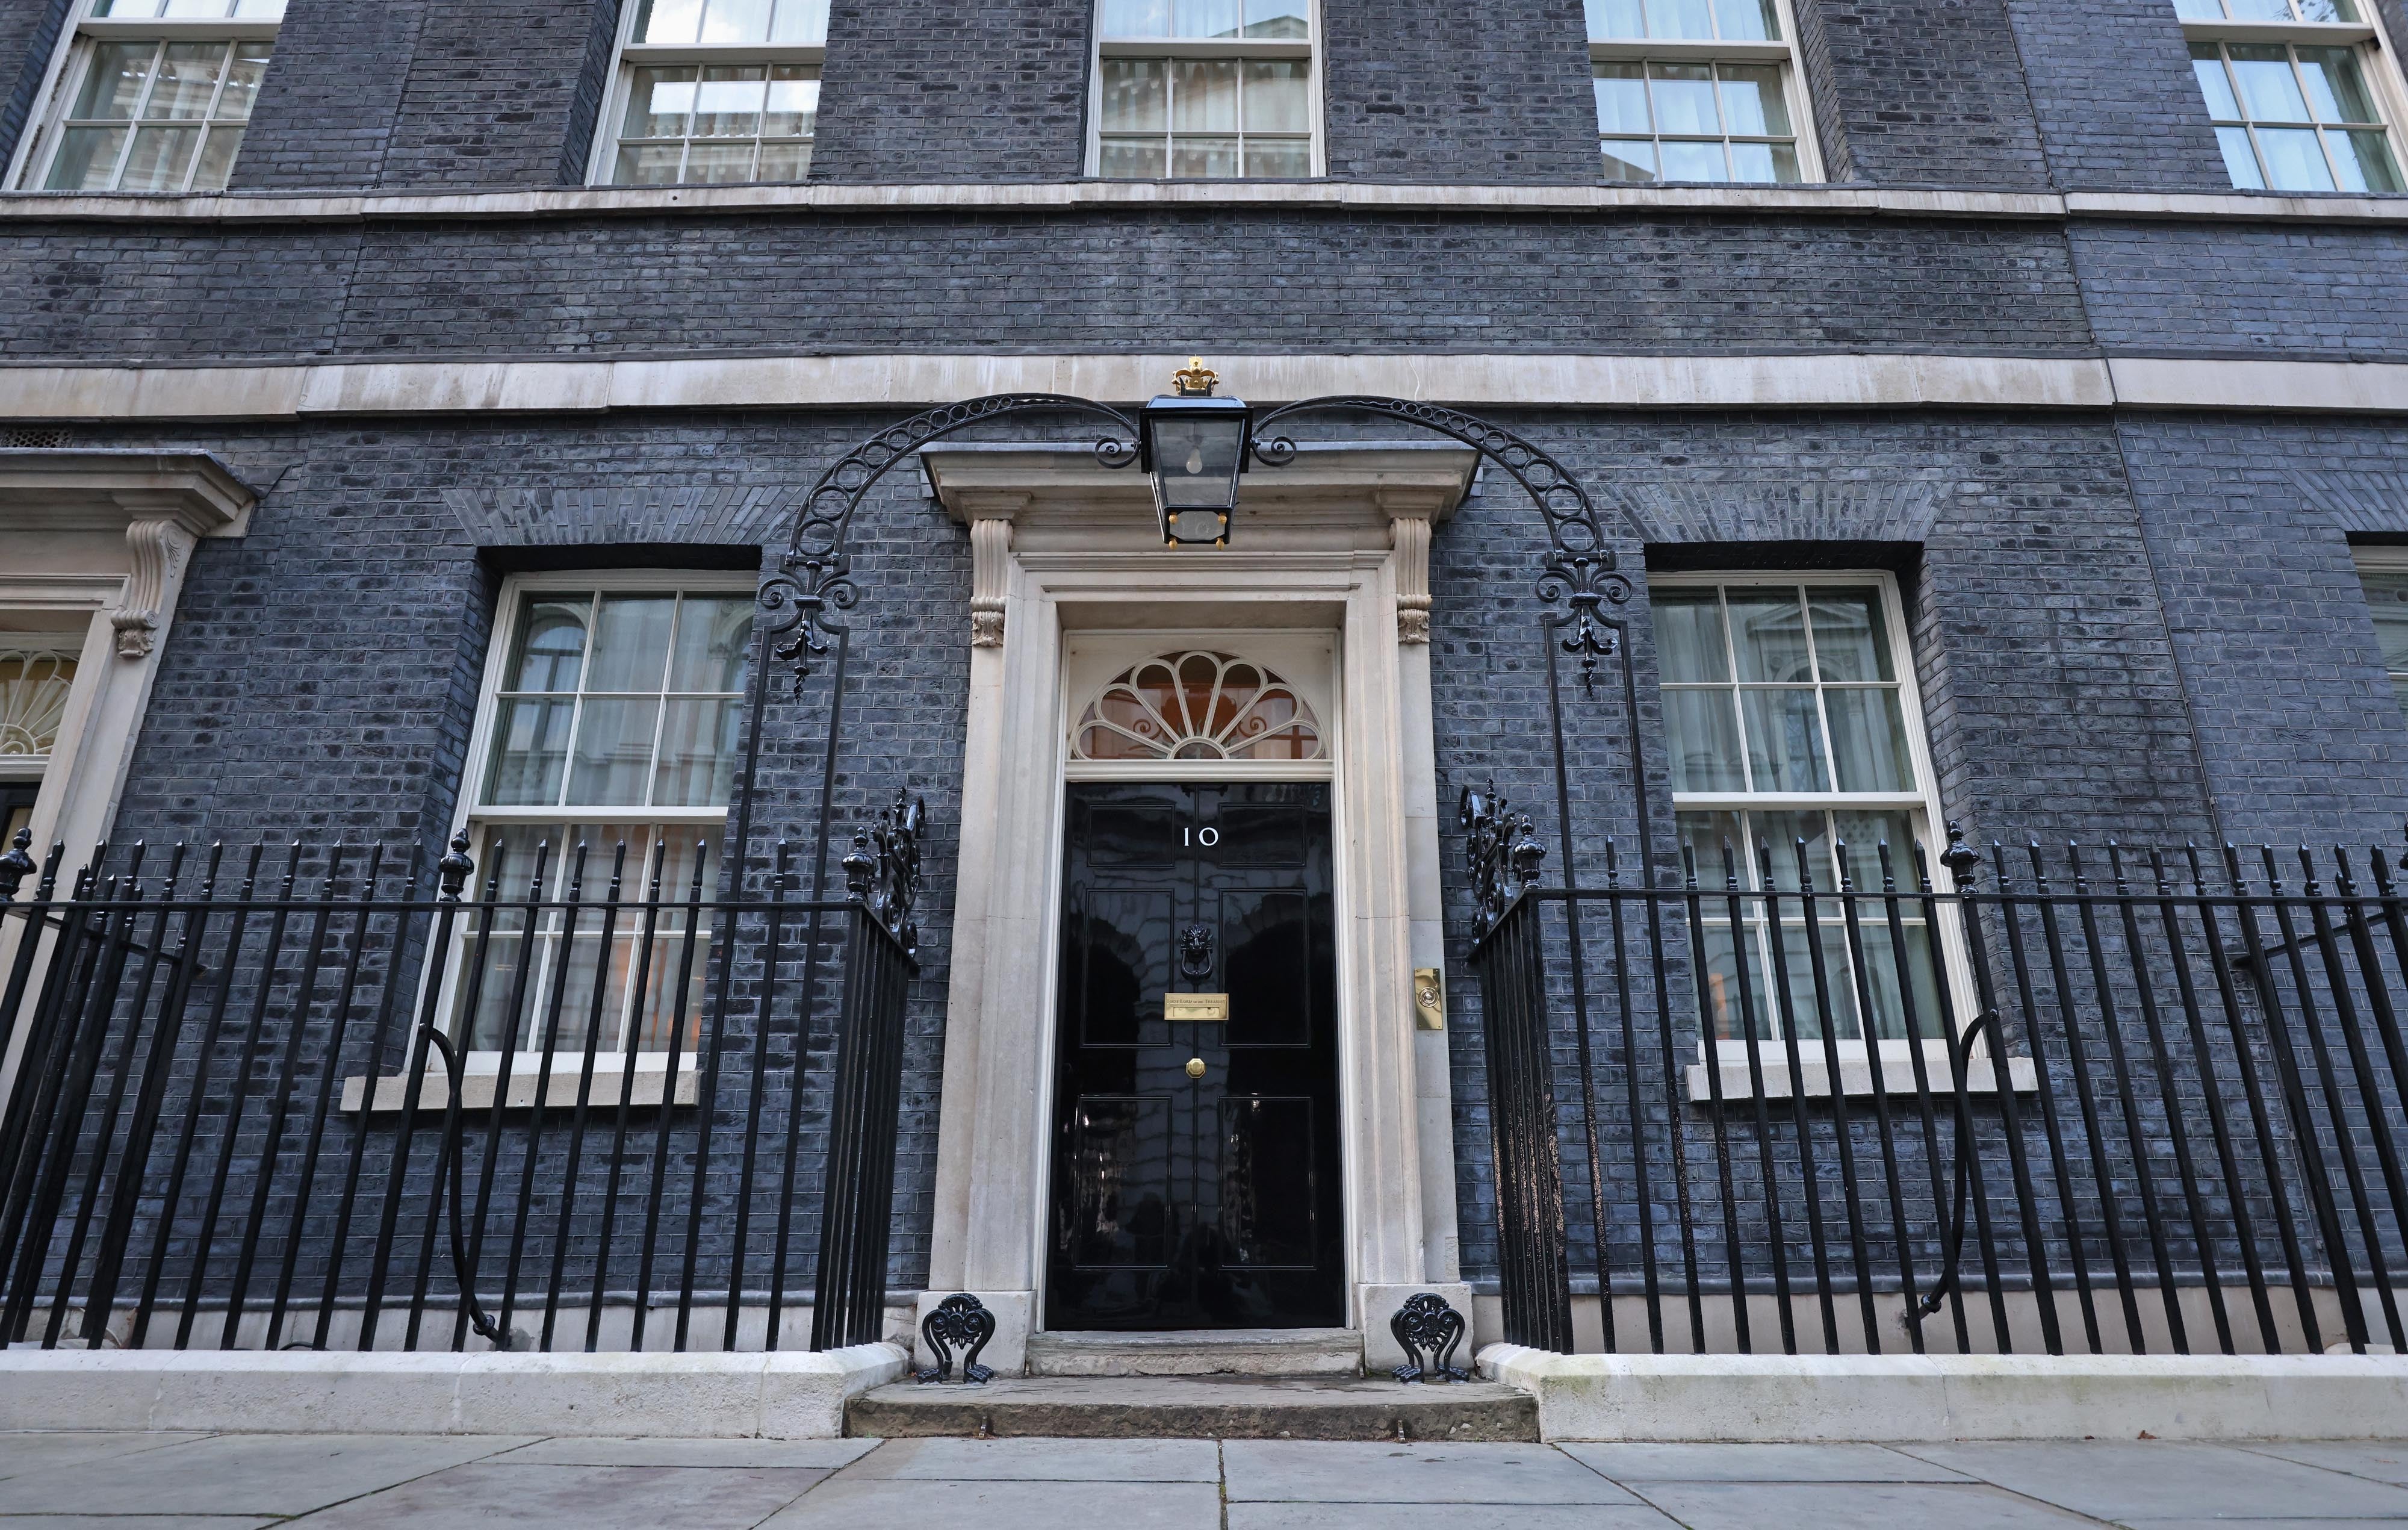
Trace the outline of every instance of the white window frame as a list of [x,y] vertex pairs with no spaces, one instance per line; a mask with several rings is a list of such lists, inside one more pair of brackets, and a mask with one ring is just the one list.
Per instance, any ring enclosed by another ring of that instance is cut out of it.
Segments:
[[[1308,63],[1309,178],[1318,179],[1327,175],[1326,149],[1326,78],[1324,10],[1320,0],[1313,0],[1309,8],[1309,36],[1303,39],[1235,38],[1106,39],[1103,34],[1103,0],[1095,0],[1092,12],[1089,103],[1083,173],[1090,178],[1100,178],[1103,96],[1102,65],[1106,58],[1232,60],[1305,59]],[[1259,180],[1242,175],[1208,181],[1166,175],[1163,180],[1202,184]]]
[[[2408,178],[2408,153],[2403,153],[2403,127],[2408,127],[2408,77],[2403,77],[2398,54],[2392,52],[2374,0],[2349,0],[2363,19],[2358,22],[2254,22],[2178,17],[2186,43],[2284,43],[2295,46],[2352,48],[2358,51],[2362,75],[2368,79],[2396,166]],[[2269,189],[2269,195],[2301,195]],[[2213,111],[2202,98],[2202,109]],[[2372,192],[2360,195],[2400,195]]]
[[[63,135],[62,127],[99,43],[128,41],[266,41],[273,45],[280,31],[281,18],[114,18],[91,15],[96,0],[74,0],[73,9],[48,66],[26,133],[22,135],[1,183],[12,191],[39,192],[49,174]],[[220,195],[213,192],[186,192],[171,195]],[[150,195],[108,192],[79,195]]]
[[[649,44],[635,41],[635,28],[644,7],[641,0],[623,0],[609,88],[605,93],[589,155],[587,180],[591,186],[614,186],[613,173],[637,68],[693,65],[797,64],[810,66],[815,80],[824,79],[826,51],[824,33],[819,43]],[[812,137],[812,163],[817,164],[819,140],[815,117]],[[679,185],[726,184],[781,184],[778,182],[682,182]]]
[[[1876,588],[1888,638],[1916,789],[1899,792],[1755,793],[1672,791],[1673,812],[1886,809],[1921,815],[1926,865],[1936,893],[1950,891],[1950,877],[1938,859],[1945,819],[1940,803],[1911,633],[1895,575],[1877,570],[1758,569],[1652,573],[1647,578],[1650,601],[1663,590],[1752,586]],[[1944,897],[1935,907],[1931,936],[1960,1038],[1979,1014],[1961,913]],[[1779,1033],[1778,996],[1767,989],[1758,992],[1777,1032],[1760,1043],[1767,1094],[1789,1094],[1786,1043]],[[1911,1040],[1885,1038],[1879,1044],[1886,1093],[1913,1092]],[[1750,1087],[1743,1037],[1718,1042],[1724,1096],[1747,1097]],[[1865,1040],[1837,1039],[1843,1075],[1841,1093],[1871,1092]],[[1822,1040],[1800,1038],[1800,1054],[1810,1095],[1829,1092]],[[1935,1037],[1922,1043],[1928,1075],[1935,1090],[1950,1087],[1947,1043]],[[1971,1056],[1970,1087],[1976,1092],[1994,1091],[1998,1083],[1985,1060],[1995,1051],[1985,1035]],[[1898,889],[1911,896],[1917,888],[1913,847],[1893,844],[1891,863]],[[1723,868],[1699,861],[1697,879],[1711,919],[1713,898],[1725,888]],[[2010,1078],[2019,1091],[2036,1087],[2028,1058],[2010,1059]],[[1702,1061],[1688,1071],[1691,1098],[1710,1097]],[[1836,893],[1836,883],[1818,887],[1818,894]],[[1795,961],[1808,960],[1802,948],[1792,954]],[[1753,859],[1754,846],[1733,848]],[[1859,895],[1882,890],[1859,886]],[[1923,1017],[1936,1027],[1941,1017]]]
[[[1773,0],[1781,40],[1742,40],[1589,37],[1588,49],[1591,65],[1603,63],[1733,64],[1774,64],[1780,67],[1784,102],[1790,115],[1799,170],[1799,186],[1826,181],[1811,94],[1797,56],[1798,27],[1792,0]],[[1600,169],[1603,139],[1607,136],[1600,123],[1595,136],[1600,142]],[[1777,185],[1782,182],[1726,182],[1737,185]],[[1664,184],[1663,176],[1652,182],[1611,182],[1616,184]]]
[[[465,832],[471,824],[574,822],[602,824],[691,826],[712,845],[705,870],[707,910],[713,900],[730,806],[608,809],[572,806],[480,806],[479,802],[520,615],[526,594],[676,590],[682,594],[754,594],[758,582],[750,574],[687,570],[564,570],[514,575],[505,580],[497,595],[491,638],[480,684],[479,702],[451,830]],[[641,900],[651,868],[652,844],[629,844],[624,899]],[[453,1021],[460,963],[449,958],[437,1010],[447,1025]],[[499,1049],[463,1049],[466,1072],[487,1075],[498,1073]],[[479,866],[463,896],[472,904],[481,894],[489,843],[470,845]],[[534,1075],[541,1064],[541,1049],[521,1046],[514,1055],[512,1074]],[[586,877],[591,894],[598,868],[607,873],[612,846],[591,846]],[[597,1068],[617,1075],[625,1048],[605,1046],[598,1048]],[[638,1071],[665,1070],[671,1051],[638,1050]],[[663,885],[663,902],[682,901],[688,889]],[[690,1075],[693,1048],[677,1047],[681,1071]],[[697,960],[715,934],[708,928],[696,941]],[[573,851],[572,846],[555,846],[555,868]],[[565,873],[547,870],[547,885],[556,888]],[[619,937],[624,940],[638,932],[623,920]],[[440,1108],[441,1097],[435,1093],[427,1108]],[[552,1086],[554,1096],[565,1087],[556,1075]],[[577,1080],[572,1068],[566,1088],[573,1091]],[[501,897],[509,902],[513,889],[505,882]],[[380,1109],[391,1081],[380,1087]],[[549,1098],[547,1104],[573,1103],[573,1092],[566,1100]]]

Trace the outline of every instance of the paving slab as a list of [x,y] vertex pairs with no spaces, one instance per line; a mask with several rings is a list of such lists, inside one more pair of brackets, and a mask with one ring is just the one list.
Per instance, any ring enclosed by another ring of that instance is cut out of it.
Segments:
[[0,1479],[47,1467],[106,1460],[208,1438],[207,1434],[79,1431],[54,1432],[0,1432]]
[[165,1515],[34,1515],[8,1517],[0,1522],[8,1530],[260,1530],[266,1526],[289,1523],[281,1520],[243,1517]]
[[941,1527],[975,1526],[977,1530],[1062,1530],[1066,1523],[1124,1530],[1220,1530],[1222,1508],[1218,1490],[1211,1483],[1088,1483],[1069,1492],[1057,1482],[888,1479],[832,1480],[766,1521],[760,1530],[938,1530]]
[[[2116,1522],[2131,1530],[2364,1530],[2408,1525],[2408,1519],[2270,1519],[2228,1517],[2216,1519],[2133,1519]],[[0,1525],[13,1526],[14,1522],[0,1522]]]
[[2408,1486],[2408,1442],[2325,1441],[2254,1443],[2242,1447],[2249,1451],[2401,1486]]
[[2408,1517],[2408,1489],[2234,1447],[2169,1442],[2105,1441],[2026,1441],[1900,1446],[1910,1455],[1963,1471],[2037,1499],[2101,1519],[2370,1518]]
[[1787,1530],[1862,1530],[1870,1525],[1945,1525],[1950,1530],[2072,1530],[2086,1523],[2080,1517],[1989,1486],[1977,1484],[1684,1482],[1645,1484],[1645,1498],[1692,1530],[1759,1530],[1770,1523]]
[[104,1473],[78,1465],[51,1467],[0,1479],[0,1514],[300,1514],[526,1444],[527,1436],[220,1436],[179,1446],[114,1459]]
[[558,1437],[540,1441],[491,1458],[494,1465],[556,1465],[804,1468],[832,1470],[850,1465],[880,1447],[876,1439],[804,1440]]
[[1069,1481],[1218,1481],[1221,1468],[1218,1445],[1210,1439],[1176,1440],[1024,1438],[983,1440],[953,1438],[918,1438],[889,1441],[843,1474],[847,1480],[881,1479],[913,1479]]
[[1677,1523],[1658,1510],[1643,1505],[1507,1505],[1268,1503],[1240,1502],[1227,1506],[1227,1530],[1679,1530]]
[[1634,1495],[1550,1447],[1535,1445],[1432,1443],[1425,1445],[1234,1440],[1223,1446],[1227,1495],[1231,1501],[1339,1503],[1531,1505],[1632,1504]]
[[707,1471],[654,1466],[502,1465],[481,1463],[449,1469],[319,1512],[301,1522],[312,1530],[377,1530],[491,1523],[565,1530],[656,1530],[666,1524],[681,1530],[749,1530],[830,1475],[827,1471],[789,1468],[728,1467]]
[[1624,1443],[1561,1444],[1564,1452],[1618,1481],[1859,1482],[1972,1481],[1968,1475],[1881,1446],[1869,1444]]

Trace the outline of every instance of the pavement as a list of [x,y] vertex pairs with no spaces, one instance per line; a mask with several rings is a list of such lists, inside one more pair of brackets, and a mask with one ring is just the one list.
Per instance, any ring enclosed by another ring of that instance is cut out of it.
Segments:
[[2303,1442],[2210,1445],[2148,1441],[1966,1443],[1937,1445],[1401,1444],[1266,1440],[913,1439],[804,1441],[62,1433],[0,1433],[0,1529],[234,1530],[288,1523],[321,1527],[512,1525],[586,1530],[1835,1530],[1942,1524],[1952,1530],[2060,1530],[2111,1523],[2135,1530],[2347,1530],[2377,1521],[2408,1525],[2408,1443]]

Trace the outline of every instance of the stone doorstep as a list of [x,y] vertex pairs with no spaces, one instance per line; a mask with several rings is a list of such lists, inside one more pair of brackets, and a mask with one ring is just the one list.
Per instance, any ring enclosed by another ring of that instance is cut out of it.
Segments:
[[986,1384],[897,1382],[853,1397],[847,1410],[846,1434],[856,1436],[946,1436],[1535,1442],[1540,1438],[1538,1401],[1521,1389],[1487,1382],[1410,1384],[1357,1378],[1154,1377],[999,1378]]
[[1153,1332],[1046,1332],[1030,1335],[1027,1344],[1027,1375],[1043,1378],[1117,1378],[1235,1375],[1267,1378],[1328,1377],[1357,1378],[1364,1373],[1364,1347],[1361,1333],[1346,1329],[1258,1330]]

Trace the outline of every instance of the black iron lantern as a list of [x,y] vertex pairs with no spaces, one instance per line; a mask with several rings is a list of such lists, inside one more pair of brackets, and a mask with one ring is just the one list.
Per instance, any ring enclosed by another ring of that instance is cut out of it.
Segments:
[[1226,546],[1237,498],[1239,476],[1245,470],[1251,444],[1252,410],[1243,400],[1213,397],[1218,376],[1193,357],[1188,368],[1174,373],[1174,395],[1154,397],[1140,412],[1140,464],[1150,474],[1165,544]]

